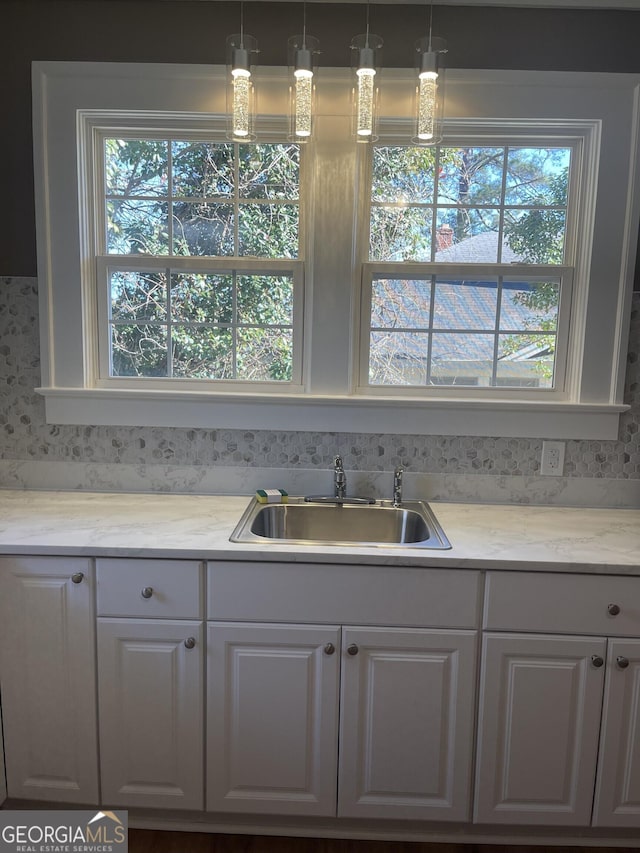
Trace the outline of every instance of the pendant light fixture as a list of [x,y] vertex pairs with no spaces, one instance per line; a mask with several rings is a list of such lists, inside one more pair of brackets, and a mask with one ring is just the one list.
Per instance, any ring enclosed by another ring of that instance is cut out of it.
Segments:
[[369,3],[367,3],[366,32],[354,37],[351,42],[353,60],[352,65],[355,77],[353,95],[353,111],[354,133],[357,142],[374,142],[377,138],[377,102],[378,98],[377,71],[378,54],[383,45],[382,37],[369,33]]
[[314,74],[317,69],[317,63],[316,58],[319,53],[319,40],[306,32],[306,4],[303,4],[303,31],[301,35],[292,36],[288,41],[288,60],[290,80],[289,140],[301,143],[307,142],[311,139],[313,131],[315,89]]
[[447,51],[446,40],[432,36],[433,3],[431,1],[429,12],[429,24],[428,35],[417,40],[415,45],[416,55],[416,66],[418,78],[416,92],[416,105],[415,110],[416,130],[413,142],[420,145],[434,145],[442,140],[442,132],[444,97],[444,55]]
[[252,77],[252,56],[258,53],[257,39],[244,32],[243,3],[240,3],[240,33],[229,36],[226,41],[227,51],[227,94],[228,138],[238,141],[250,141],[256,138],[254,125],[255,121],[255,96]]

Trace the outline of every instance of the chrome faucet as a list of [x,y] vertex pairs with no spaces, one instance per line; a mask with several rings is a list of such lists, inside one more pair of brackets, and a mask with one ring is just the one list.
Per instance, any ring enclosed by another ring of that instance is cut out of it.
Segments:
[[305,496],[304,501],[333,504],[340,505],[372,505],[376,503],[376,498],[360,497],[347,497],[347,477],[343,465],[342,457],[338,455],[334,457],[334,493],[332,496],[328,495],[317,495]]
[[397,507],[402,503],[402,490],[403,468],[400,467],[395,469],[393,479],[393,506]]
[[336,498],[342,499],[346,498],[347,480],[343,466],[342,457],[337,455],[334,460],[334,493]]

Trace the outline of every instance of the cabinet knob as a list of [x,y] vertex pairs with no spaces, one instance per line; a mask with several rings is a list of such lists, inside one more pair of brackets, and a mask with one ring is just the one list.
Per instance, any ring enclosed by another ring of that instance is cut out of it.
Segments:
[[604,662],[604,660],[601,656],[597,655],[593,655],[591,658],[592,664],[595,668],[599,668],[603,666]]
[[352,656],[353,656],[357,655],[359,651],[359,648],[356,643],[349,645],[347,649],[347,653]]
[[142,589],[141,594],[142,598],[146,599],[150,599],[152,597],[153,593],[153,588],[151,587],[146,587]]
[[617,664],[620,669],[626,669],[629,665],[629,659],[623,656],[619,656],[615,659]]
[[84,573],[82,572],[77,572],[72,575],[71,579],[74,584],[81,584],[84,578]]
[[187,637],[189,638],[185,639],[184,644],[187,649],[192,649],[196,646],[196,641],[194,637]]
[[329,642],[325,645],[324,649],[324,653],[327,655],[333,655],[335,651],[335,647],[334,644]]
[[621,611],[621,607],[617,604],[613,603],[608,605],[608,613],[612,616],[618,616]]

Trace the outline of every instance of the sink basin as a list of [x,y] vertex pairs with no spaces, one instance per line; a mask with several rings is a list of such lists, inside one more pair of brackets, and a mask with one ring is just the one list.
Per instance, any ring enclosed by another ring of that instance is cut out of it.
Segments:
[[392,501],[377,501],[373,504],[340,504],[306,501],[301,497],[290,497],[287,504],[261,504],[255,499],[251,501],[230,538],[232,542],[263,544],[331,545],[371,547],[406,547],[430,549],[447,549],[451,546],[429,506],[423,501],[405,501],[399,506],[393,506]]

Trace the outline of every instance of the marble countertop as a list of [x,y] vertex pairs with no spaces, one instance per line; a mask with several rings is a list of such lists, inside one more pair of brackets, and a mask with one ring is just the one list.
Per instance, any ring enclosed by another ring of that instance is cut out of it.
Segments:
[[0,554],[119,556],[272,561],[361,563],[410,566],[640,574],[640,510],[429,502],[453,547],[448,551],[435,551],[407,548],[365,548],[346,546],[259,545],[230,543],[229,537],[251,497],[241,496],[25,491],[0,490]]

